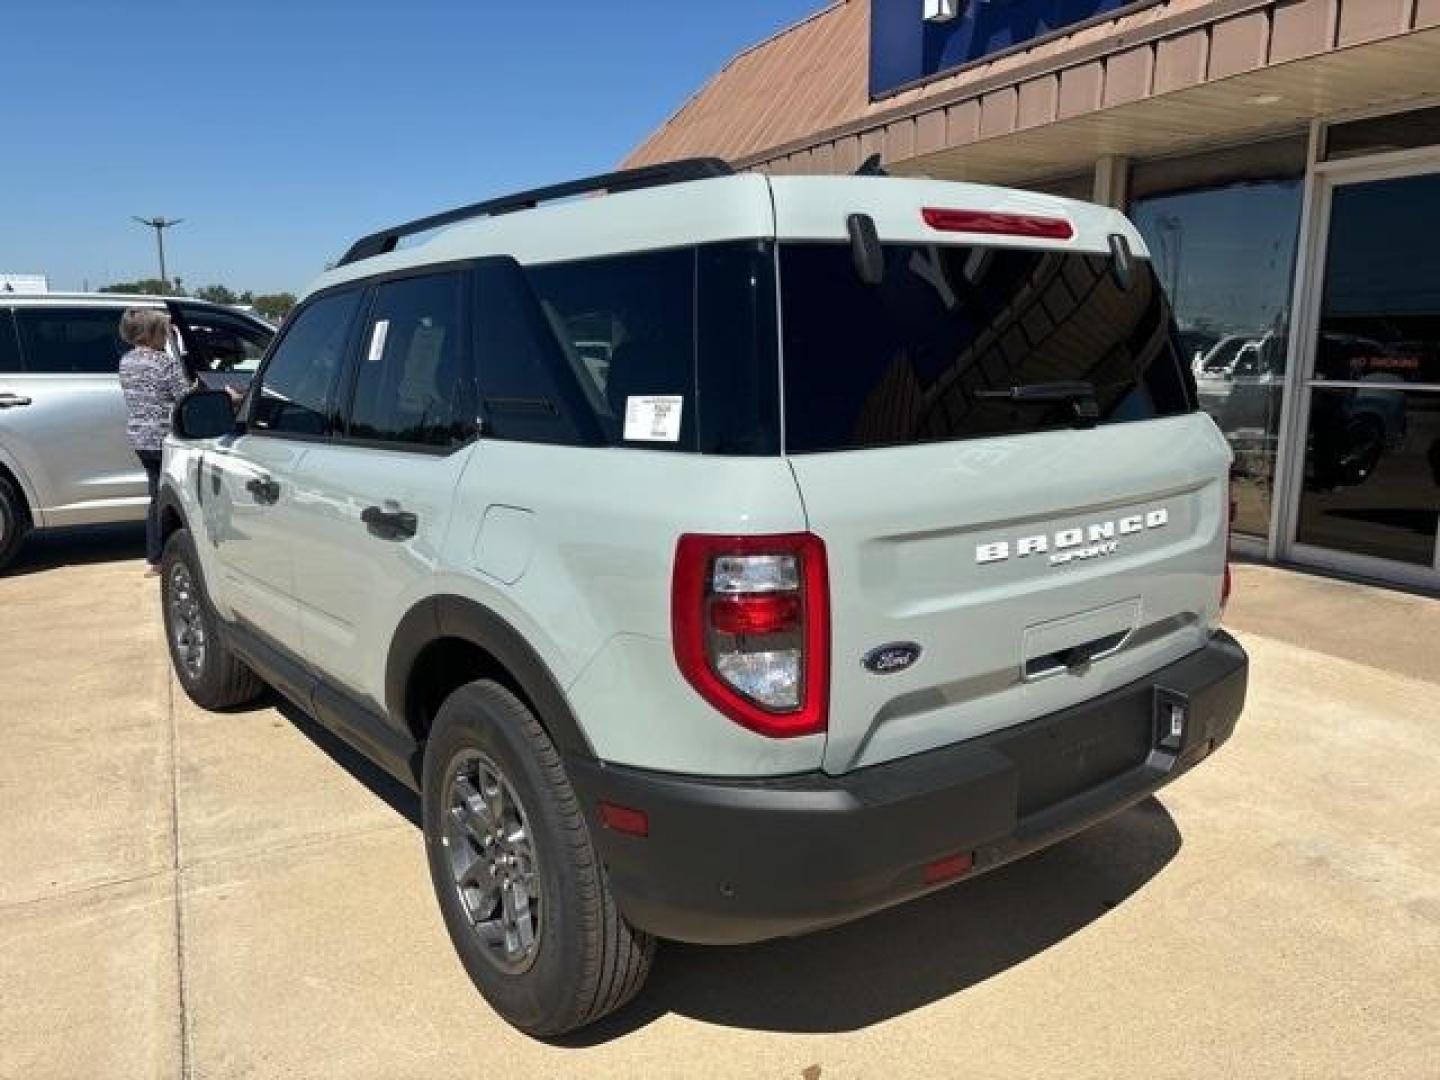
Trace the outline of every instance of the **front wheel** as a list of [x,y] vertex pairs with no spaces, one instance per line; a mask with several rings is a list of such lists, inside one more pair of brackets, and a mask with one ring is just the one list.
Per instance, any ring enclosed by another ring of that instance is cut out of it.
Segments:
[[161,563],[162,608],[167,642],[175,674],[188,697],[203,708],[216,709],[248,703],[262,694],[265,685],[230,649],[221,632],[219,618],[209,603],[189,530],[179,529],[166,542]]
[[478,680],[455,691],[441,707],[426,746],[423,773],[424,832],[431,877],[450,937],[472,980],[491,1006],[513,1026],[532,1035],[549,1038],[580,1028],[621,1007],[637,993],[649,972],[654,952],[654,940],[630,927],[618,912],[557,750],[531,711],[511,691],[491,680]]

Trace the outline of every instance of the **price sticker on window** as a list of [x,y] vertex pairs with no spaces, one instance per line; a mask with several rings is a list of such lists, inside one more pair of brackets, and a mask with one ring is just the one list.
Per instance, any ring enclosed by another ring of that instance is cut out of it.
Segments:
[[628,396],[626,400],[626,410],[623,436],[626,441],[678,442],[680,437],[683,396]]
[[388,334],[389,320],[381,320],[374,323],[367,356],[367,362],[372,364],[378,362],[383,355]]

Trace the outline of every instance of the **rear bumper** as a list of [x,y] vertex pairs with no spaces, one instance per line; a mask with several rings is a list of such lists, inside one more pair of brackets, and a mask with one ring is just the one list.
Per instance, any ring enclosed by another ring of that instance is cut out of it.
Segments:
[[[758,781],[700,779],[579,761],[568,762],[621,909],[632,924],[660,937],[700,943],[741,943],[792,935],[851,919],[941,887],[925,881],[925,867],[945,857],[974,853],[973,876],[1083,830],[1152,793],[1202,760],[1231,734],[1245,699],[1248,662],[1242,647],[1221,631],[1204,648],[1127,686],[1072,708],[956,745],[835,777],[817,773]],[[650,835],[640,838],[600,827],[593,812],[601,799],[647,812]],[[1185,706],[1184,734],[1170,737],[1168,703]]]

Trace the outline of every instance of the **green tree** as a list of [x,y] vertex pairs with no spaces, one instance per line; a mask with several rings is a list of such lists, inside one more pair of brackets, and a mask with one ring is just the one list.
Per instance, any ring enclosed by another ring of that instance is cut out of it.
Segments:
[[240,302],[240,298],[226,286],[218,284],[213,284],[199,288],[194,294],[197,298],[219,304],[232,305]]
[[98,291],[104,293],[118,293],[148,295],[169,295],[179,293],[178,280],[174,285],[157,278],[147,278],[136,281],[115,283],[101,287]]
[[254,296],[252,301],[255,308],[266,318],[277,322],[283,319],[294,306],[297,298],[291,293],[285,292],[273,294],[263,294]]

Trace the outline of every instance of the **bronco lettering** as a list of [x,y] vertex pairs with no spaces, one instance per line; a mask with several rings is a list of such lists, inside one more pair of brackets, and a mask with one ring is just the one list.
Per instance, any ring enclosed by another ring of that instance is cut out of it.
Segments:
[[1064,528],[1051,534],[1038,534],[1019,537],[1012,542],[1004,540],[981,543],[976,545],[976,563],[981,564],[994,563],[1010,559],[1012,555],[1023,558],[1035,554],[1049,553],[1049,565],[1055,566],[1110,555],[1118,550],[1119,540],[1115,537],[1131,535],[1165,526],[1169,520],[1167,508],[1158,508],[1142,514],[1134,514],[1117,519]]

